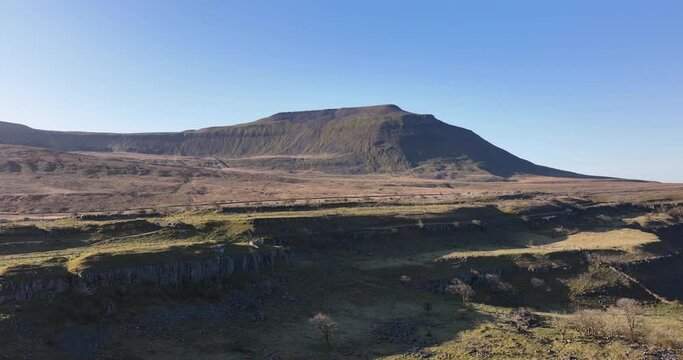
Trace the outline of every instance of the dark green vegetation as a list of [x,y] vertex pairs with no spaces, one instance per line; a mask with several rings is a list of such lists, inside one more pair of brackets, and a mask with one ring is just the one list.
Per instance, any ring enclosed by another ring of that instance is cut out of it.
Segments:
[[[119,134],[42,131],[11,123],[0,123],[0,143],[44,148],[61,151],[131,152],[136,153],[193,156],[215,156],[223,166],[253,166],[283,169],[319,169],[345,173],[402,172],[412,170],[415,174],[442,178],[496,179],[520,174],[577,178],[585,176],[540,166],[519,158],[489,143],[471,131],[441,122],[431,115],[420,115],[407,112],[393,105],[282,113],[247,124],[173,133]],[[0,163],[0,171],[20,172],[23,165],[15,162]]]
[[[682,351],[683,311],[677,301],[683,299],[682,275],[683,221],[680,204],[660,201],[605,203],[582,197],[550,196],[539,192],[497,197],[485,196],[454,201],[423,199],[347,203],[340,199],[317,203],[286,203],[248,207],[149,214],[136,218],[130,215],[85,216],[53,220],[12,222],[0,225],[0,296],[5,296],[0,313],[0,358],[249,359],[393,358],[431,356],[438,359],[538,359],[576,357],[581,359],[626,358],[674,358]],[[310,319],[320,313],[330,317],[335,325],[327,344],[317,323],[312,325]],[[455,283],[466,283],[474,292],[467,302],[447,291]],[[619,298],[634,298],[634,323],[623,306],[615,307]]]

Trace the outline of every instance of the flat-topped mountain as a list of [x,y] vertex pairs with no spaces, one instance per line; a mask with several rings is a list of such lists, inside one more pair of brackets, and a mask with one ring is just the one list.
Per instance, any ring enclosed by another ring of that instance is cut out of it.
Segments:
[[428,176],[445,177],[508,177],[519,174],[564,177],[585,177],[578,174],[537,165],[495,146],[469,130],[442,122],[433,116],[407,112],[394,105],[377,106],[280,113],[253,122],[232,126],[216,127],[172,133],[150,133],[128,134],[46,131],[0,121],[0,143],[36,147],[62,151],[128,152],[149,154],[216,157],[228,165],[246,165],[288,169],[315,169],[338,172],[362,173],[385,172],[412,172]]

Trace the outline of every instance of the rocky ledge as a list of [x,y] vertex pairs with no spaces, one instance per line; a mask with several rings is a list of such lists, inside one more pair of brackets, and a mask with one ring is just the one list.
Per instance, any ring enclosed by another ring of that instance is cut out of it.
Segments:
[[48,298],[63,292],[72,291],[84,294],[92,294],[100,289],[123,285],[178,286],[184,283],[198,283],[208,281],[218,281],[236,273],[256,273],[273,269],[277,263],[288,264],[293,263],[293,257],[290,251],[281,247],[257,247],[249,246],[247,251],[237,254],[231,254],[223,248],[214,248],[208,255],[205,253],[195,258],[185,258],[176,260],[164,258],[162,262],[151,259],[147,262],[133,261],[135,265],[121,266],[90,266],[69,271],[46,271],[42,268],[22,268],[9,275],[0,276],[0,303],[15,302]]

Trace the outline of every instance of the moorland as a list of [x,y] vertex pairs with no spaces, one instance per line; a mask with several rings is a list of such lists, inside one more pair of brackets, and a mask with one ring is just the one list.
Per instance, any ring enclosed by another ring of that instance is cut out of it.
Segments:
[[392,106],[278,114],[246,125],[186,132],[133,135],[45,132],[11,124],[0,129],[0,359],[346,359],[434,358],[439,359],[676,359],[683,346],[683,254],[683,185],[588,176],[536,165],[496,147],[467,130],[440,123],[432,116],[411,114]]

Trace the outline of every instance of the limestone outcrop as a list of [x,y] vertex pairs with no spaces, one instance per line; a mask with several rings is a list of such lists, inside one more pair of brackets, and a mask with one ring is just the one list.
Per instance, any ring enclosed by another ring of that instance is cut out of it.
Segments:
[[233,255],[217,251],[210,257],[192,258],[174,261],[170,260],[130,266],[106,267],[102,268],[94,266],[72,272],[68,272],[58,275],[43,276],[44,271],[37,269],[27,269],[16,275],[0,277],[0,303],[15,302],[47,298],[66,291],[73,291],[86,294],[92,294],[100,289],[123,285],[179,286],[185,283],[198,283],[210,281],[218,281],[236,273],[246,274],[272,270],[277,263],[290,264],[294,261],[290,251],[281,247],[255,248],[251,246],[247,254]]

